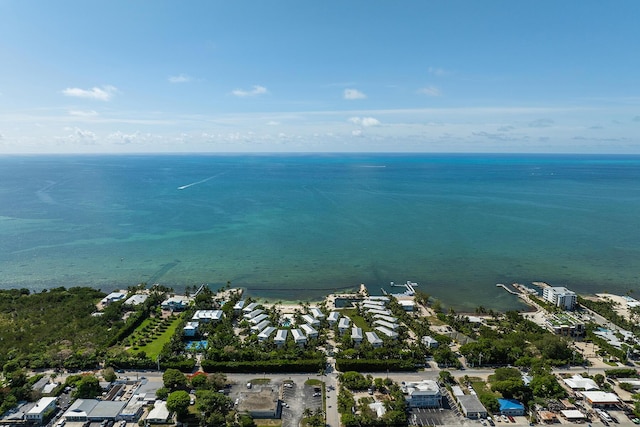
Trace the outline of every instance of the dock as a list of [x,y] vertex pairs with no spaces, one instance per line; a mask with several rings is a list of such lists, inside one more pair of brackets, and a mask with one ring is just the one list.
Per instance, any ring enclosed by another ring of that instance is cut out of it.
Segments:
[[502,284],[496,284],[496,287],[500,287],[507,291],[508,292],[513,295],[518,296],[521,294],[519,293],[514,291],[508,288],[506,285]]

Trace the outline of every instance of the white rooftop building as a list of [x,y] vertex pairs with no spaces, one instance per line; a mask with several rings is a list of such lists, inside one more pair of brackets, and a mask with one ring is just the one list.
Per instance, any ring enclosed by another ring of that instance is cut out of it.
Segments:
[[319,308],[314,307],[309,310],[311,314],[314,318],[322,320],[323,319],[326,317]]
[[351,330],[351,337],[355,344],[358,345],[363,339],[363,333],[362,328],[361,328],[354,326]]
[[197,334],[198,330],[199,323],[197,322],[187,322],[183,328],[183,332],[184,336],[191,337],[195,336]]
[[244,318],[248,320],[250,320],[255,317],[263,313],[265,311],[261,309],[255,309],[250,312],[243,315]]
[[318,326],[320,325],[320,321],[309,314],[305,314],[301,316],[304,322],[310,325],[314,326]]
[[338,328],[341,335],[343,334],[349,329],[350,325],[350,319],[347,317],[342,317],[339,322],[338,324]]
[[374,328],[374,329],[390,338],[395,339],[399,338],[398,337],[398,333],[394,331],[383,326],[378,326]]
[[197,310],[192,317],[192,321],[203,322],[203,323],[212,322],[217,322],[221,320],[224,315],[223,310]]
[[101,300],[102,305],[106,306],[114,302],[120,301],[126,298],[126,293],[125,293],[117,291],[116,292],[112,292],[106,296]]
[[149,295],[145,294],[135,294],[130,297],[124,302],[124,305],[132,306],[136,306],[142,304],[148,299]]
[[33,421],[42,422],[45,414],[49,411],[53,410],[56,406],[57,397],[42,397],[30,410],[26,412],[25,417],[28,420]]
[[307,340],[306,336],[302,333],[300,329],[292,329],[291,331],[294,341],[297,345],[302,346],[306,345],[307,341]]
[[269,316],[268,315],[263,313],[256,316],[249,320],[249,322],[255,325],[256,324],[258,324],[263,321],[267,319],[268,319]]
[[286,339],[288,334],[288,330],[286,329],[281,329],[279,330],[278,330],[274,339],[274,343],[279,347],[283,346],[286,342]]
[[276,331],[276,328],[272,326],[268,326],[258,334],[258,340],[260,341],[264,341],[268,339],[272,333]]
[[254,302],[253,303],[243,306],[242,310],[244,313],[248,313],[254,310],[258,305],[258,303]]
[[418,382],[407,382],[402,388],[403,393],[406,395],[406,400],[409,406],[413,408],[436,408],[442,406],[442,395],[439,387],[436,381],[430,380],[425,380]]
[[399,326],[397,323],[394,323],[386,321],[381,319],[377,319],[372,323],[376,326],[381,326],[395,331]]
[[308,338],[317,338],[318,336],[318,331],[308,324],[304,324],[299,327],[304,331]]
[[383,343],[382,339],[379,338],[375,332],[366,332],[365,335],[368,342],[375,348],[382,347]]
[[270,325],[270,321],[268,320],[264,320],[262,321],[256,325],[252,326],[251,329],[252,332],[257,333],[261,331],[265,328]]
[[340,317],[340,313],[339,313],[335,311],[331,311],[327,319],[330,325],[332,326],[338,321]]
[[573,310],[577,303],[577,296],[575,292],[571,291],[564,287],[548,287],[543,289],[543,299],[549,302],[558,307],[560,307],[566,310]]
[[587,391],[594,390],[599,390],[598,385],[593,380],[589,378],[585,378],[578,374],[576,374],[569,378],[563,379],[564,383],[569,387],[574,390],[583,390]]

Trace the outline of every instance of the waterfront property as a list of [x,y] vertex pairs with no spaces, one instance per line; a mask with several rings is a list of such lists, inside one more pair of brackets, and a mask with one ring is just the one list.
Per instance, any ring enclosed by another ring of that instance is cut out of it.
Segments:
[[566,310],[572,310],[576,307],[577,301],[577,295],[572,291],[564,287],[545,287],[543,290],[543,299],[558,307],[560,307]]
[[338,321],[340,317],[340,313],[336,312],[337,311],[332,311],[327,318],[330,326],[332,326]]
[[356,346],[360,344],[362,342],[363,338],[363,332],[362,328],[354,326],[351,330],[351,338]]
[[299,346],[305,346],[307,342],[307,340],[306,336],[302,333],[300,329],[292,329],[291,332],[295,343]]
[[276,328],[272,326],[268,326],[258,334],[258,340],[261,341],[265,341],[269,338],[272,333],[276,331]]
[[375,332],[366,332],[365,335],[368,342],[375,348],[382,347],[383,343],[382,338],[381,340]]
[[350,325],[350,319],[346,316],[341,318],[338,324],[338,328],[339,332],[341,335],[343,334],[349,329]]
[[304,331],[304,332],[308,338],[317,338],[318,336],[318,331],[308,324],[304,324],[299,327]]
[[214,323],[220,321],[224,315],[223,310],[197,310],[192,317],[192,321],[207,323],[209,322]]
[[275,339],[274,337],[274,342],[277,346],[279,348],[283,346],[286,342],[286,339],[288,334],[288,330],[286,329],[280,329],[281,330],[278,330]]

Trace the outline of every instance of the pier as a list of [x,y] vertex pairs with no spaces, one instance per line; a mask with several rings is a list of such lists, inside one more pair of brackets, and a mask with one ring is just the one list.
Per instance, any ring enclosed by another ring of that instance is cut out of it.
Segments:
[[510,289],[505,285],[503,284],[496,284],[496,287],[500,287],[507,291],[508,292],[513,295],[519,296],[521,294]]

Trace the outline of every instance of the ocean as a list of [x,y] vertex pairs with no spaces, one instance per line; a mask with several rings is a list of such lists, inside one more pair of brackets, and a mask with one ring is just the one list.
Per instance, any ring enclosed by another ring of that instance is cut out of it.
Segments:
[[0,288],[27,288],[33,291],[60,286],[93,286],[106,292],[140,283],[161,283],[177,290],[207,282],[214,290],[227,284],[246,288],[249,295],[274,301],[314,300],[335,291],[357,288],[363,282],[373,294],[401,289],[388,287],[390,283],[418,282],[418,288],[459,311],[472,311],[478,306],[500,310],[524,308],[517,299],[494,286],[499,283],[543,281],[582,293],[640,291],[640,156],[538,155],[335,154],[331,155],[164,155],[0,156]]

